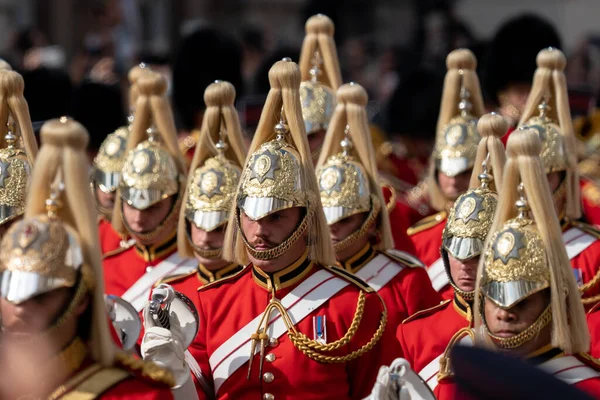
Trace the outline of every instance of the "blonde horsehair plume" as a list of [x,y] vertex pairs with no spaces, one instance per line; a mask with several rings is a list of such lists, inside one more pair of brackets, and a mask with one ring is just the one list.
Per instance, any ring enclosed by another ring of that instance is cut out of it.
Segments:
[[[310,250],[309,256],[313,261],[328,265],[335,265],[335,254],[330,238],[329,229],[322,208],[315,172],[312,161],[302,117],[299,93],[300,78],[300,71],[297,64],[287,59],[275,63],[269,72],[269,79],[271,87],[266,100],[257,129],[250,147],[248,154],[253,154],[263,144],[275,138],[274,126],[279,122],[282,109],[289,128],[286,141],[296,148],[300,156],[302,187],[307,188],[311,197],[310,207],[315,208],[309,221],[307,242]],[[223,251],[223,258],[244,265],[248,264],[248,257],[235,220],[237,209],[237,205],[234,201],[226,233]],[[238,186],[238,194],[241,187],[241,182]]]
[[[509,138],[507,146],[507,160],[504,173],[503,189],[500,193],[495,217],[485,245],[488,249],[491,236],[501,228],[505,222],[517,216],[515,204],[519,197],[517,187],[522,181],[530,211],[530,216],[535,222],[545,248],[551,281],[552,345],[570,354],[588,351],[590,340],[583,308],[578,289],[563,240],[560,225],[556,214],[550,189],[540,155],[542,144],[534,128],[514,131]],[[482,331],[482,322],[478,312],[474,314],[477,331],[483,341],[489,343]],[[478,271],[477,286],[479,289],[482,276],[484,258],[482,256]],[[479,296],[476,296],[475,310],[479,309]]]
[[[369,178],[371,193],[376,194],[381,205],[386,205],[379,181],[376,159],[369,128],[366,107],[368,100],[368,94],[360,84],[351,83],[342,85],[337,92],[337,105],[325,137],[324,144],[316,168],[323,166],[329,157],[342,152],[341,142],[344,138],[345,126],[349,127],[348,131],[359,162],[364,168]],[[377,249],[386,250],[394,248],[394,243],[391,230],[388,212],[386,207],[382,207],[379,215],[377,229],[381,238]]]
[[17,72],[10,70],[0,70],[0,144],[1,148],[5,148],[7,144],[5,140],[5,136],[8,130],[9,116],[12,116],[15,123],[30,165],[33,166],[38,150],[37,144],[33,130],[28,105],[24,97],[24,82],[22,76]]
[[[485,112],[482,94],[479,79],[476,72],[477,60],[474,54],[469,49],[457,49],[448,54],[446,59],[447,71],[445,78],[438,121],[436,127],[436,135],[443,135],[443,129],[452,119],[460,114],[459,107],[461,87],[469,91],[470,96],[469,100],[472,105],[471,114],[477,118],[481,117]],[[435,210],[440,211],[446,210],[449,204],[437,181],[435,162],[432,157],[430,161],[427,183],[430,204]]]
[[526,103],[523,114],[519,122],[519,126],[526,124],[529,119],[538,115],[538,105],[546,98],[550,108],[547,112],[547,116],[552,120],[558,123],[563,138],[568,165],[566,181],[567,194],[565,216],[575,220],[581,218],[581,205],[579,185],[579,175],[576,156],[576,142],[569,105],[566,78],[564,72],[567,61],[563,53],[557,49],[549,48],[539,52],[536,60],[538,67],[535,72],[531,91]]
[[335,27],[333,21],[325,15],[321,14],[317,14],[309,18],[305,25],[306,34],[302,45],[299,63],[300,69],[302,76],[302,81],[307,81],[311,80],[311,76],[310,71],[313,66],[313,61],[316,51],[318,51],[323,60],[323,64],[325,71],[323,75],[319,77],[319,81],[335,91],[339,88],[342,83],[341,70],[334,38]]
[[479,176],[483,171],[483,162],[487,160],[487,168],[493,178],[491,185],[498,194],[502,188],[503,172],[506,158],[504,146],[500,139],[505,135],[508,129],[508,123],[500,114],[494,113],[483,115],[479,120],[477,126],[478,131],[481,135],[481,139],[478,145],[477,152],[470,183],[470,188],[476,188],[480,186]]
[[[221,130],[225,134],[227,146],[225,157],[230,161],[242,168],[245,164],[246,150],[241,131],[239,117],[234,105],[236,94],[234,86],[230,82],[216,81],[206,88],[204,95],[206,107],[201,128],[199,139],[196,146],[188,177],[187,186],[194,184],[193,181],[194,171],[203,165],[206,160],[217,155],[215,144],[219,141]],[[193,257],[194,253],[186,234],[187,226],[184,207],[181,208],[178,225],[178,247],[180,255],[187,257]],[[187,204],[188,191],[186,189],[182,204]]]
[[45,123],[41,130],[41,140],[42,146],[38,155],[38,161],[32,172],[31,185],[26,206],[25,219],[46,214],[46,200],[50,197],[51,187],[58,175],[63,177],[64,189],[61,195],[62,206],[59,211],[59,220],[77,231],[84,259],[83,273],[90,273],[95,286],[90,292],[90,304],[92,308],[91,337],[91,355],[94,360],[105,366],[111,366],[114,360],[115,348],[110,335],[104,299],[104,284],[94,202],[89,186],[89,164],[86,152],[89,136],[84,127],[75,121],[63,117],[59,120],[51,120]]
[[0,70],[13,70],[12,66],[5,60],[1,59],[0,60]]
[[139,90],[137,86],[137,82],[141,76],[150,71],[150,69],[143,63],[133,67],[129,71],[128,76],[128,80],[130,85],[129,94],[129,108],[133,112],[139,94]]
[[[148,139],[147,129],[154,123],[157,129],[162,143],[173,158],[180,175],[185,177],[187,170],[183,156],[177,143],[177,135],[173,115],[166,95],[167,83],[163,75],[149,71],[138,78],[137,85],[139,92],[136,103],[134,120],[126,148],[127,153],[132,150],[140,143]],[[119,190],[117,190],[112,221],[113,228],[119,233],[128,234],[120,213],[121,203]]]

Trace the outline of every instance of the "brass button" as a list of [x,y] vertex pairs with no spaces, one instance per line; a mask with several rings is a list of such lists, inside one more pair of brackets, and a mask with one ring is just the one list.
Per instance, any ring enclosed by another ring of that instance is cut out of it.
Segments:
[[152,271],[153,269],[153,267],[151,266],[147,266],[146,268],[146,272],[148,273]]
[[272,347],[276,347],[279,343],[278,339],[276,337],[273,337],[269,338],[269,346]]
[[266,383],[270,383],[274,381],[274,377],[275,378],[273,374],[269,372],[266,373],[265,374],[264,372],[263,379]]
[[263,400],[273,400],[275,399],[274,395],[269,393],[265,393],[263,396]]
[[268,362],[272,362],[276,360],[276,355],[272,353],[270,353],[265,356],[267,357],[265,357]]

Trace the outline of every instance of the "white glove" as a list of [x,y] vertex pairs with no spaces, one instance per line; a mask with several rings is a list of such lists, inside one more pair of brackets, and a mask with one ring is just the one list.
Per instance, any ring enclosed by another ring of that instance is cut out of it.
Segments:
[[397,386],[390,379],[390,368],[387,366],[382,366],[379,370],[375,384],[371,393],[365,400],[398,400],[398,390]]
[[175,313],[170,313],[170,330],[157,326],[152,315],[149,310],[149,303],[146,303],[143,315],[145,332],[141,346],[141,354],[143,359],[155,362],[157,364],[167,368],[172,372],[176,380],[176,384],[175,388],[182,386],[190,379],[190,370],[185,360],[185,350],[182,343],[182,335],[179,327],[180,325]]
[[364,400],[435,400],[435,397],[425,382],[410,368],[410,364],[405,359],[399,358],[392,362],[390,366],[384,366],[380,367],[376,381],[370,396]]

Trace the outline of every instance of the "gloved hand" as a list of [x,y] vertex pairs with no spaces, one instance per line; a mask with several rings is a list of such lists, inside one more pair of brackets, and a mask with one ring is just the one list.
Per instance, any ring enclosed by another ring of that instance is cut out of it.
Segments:
[[186,383],[190,378],[190,370],[185,360],[185,353],[179,321],[175,313],[170,313],[170,329],[166,329],[157,325],[149,309],[149,303],[146,303],[143,315],[145,332],[141,346],[141,354],[144,360],[148,360],[167,368],[172,371],[176,380],[176,384],[175,388],[179,387]]
[[375,384],[371,393],[365,400],[398,400],[398,388],[390,378],[390,368],[387,366],[381,366],[379,370]]
[[408,361],[399,357],[389,366],[381,366],[376,380],[376,382],[370,396],[364,400],[435,400],[435,397],[425,382],[411,369]]

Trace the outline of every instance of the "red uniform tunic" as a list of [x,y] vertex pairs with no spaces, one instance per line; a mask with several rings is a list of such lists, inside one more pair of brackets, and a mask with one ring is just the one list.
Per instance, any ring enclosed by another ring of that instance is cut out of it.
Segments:
[[114,230],[110,222],[104,218],[100,217],[98,222],[99,236],[102,255],[109,254],[117,249],[121,248],[124,238],[118,233]]
[[422,310],[430,308],[440,303],[441,297],[433,288],[426,272],[423,267],[413,263],[409,260],[404,260],[392,253],[379,253],[368,244],[362,250],[341,265],[345,270],[358,276],[370,284],[369,276],[360,273],[373,261],[375,257],[384,254],[389,263],[393,263],[403,267],[400,272],[382,287],[376,290],[386,304],[388,312],[388,326],[393,330],[408,317]]
[[[435,379],[439,370],[439,362],[434,361],[445,352],[448,345],[455,334],[463,328],[472,327],[472,315],[471,306],[457,294],[453,300],[447,300],[437,306],[413,315],[398,327],[396,334],[402,350],[402,357],[409,361],[414,371],[421,374],[422,379],[429,383]],[[433,391],[436,396],[447,391],[453,391],[445,385],[453,385],[452,379],[446,378],[440,381]],[[430,372],[422,371],[433,362],[435,366]]]
[[[579,235],[573,236],[574,240],[566,239],[567,252],[570,258],[572,267],[577,280],[580,286],[587,284],[596,277],[600,269],[600,232],[590,225],[578,222],[565,221],[562,225],[563,233],[568,231],[574,228],[578,229]],[[588,287],[583,294],[584,299],[600,295],[600,281],[595,284]],[[587,241],[592,242],[586,248],[573,257],[571,253],[577,246],[577,239],[581,237],[585,235],[583,242]]]
[[175,276],[160,280],[155,284],[166,283],[172,286],[174,290],[186,295],[193,303],[197,310],[199,306],[197,293],[199,289],[205,285],[235,274],[241,271],[245,267],[234,264],[231,264],[215,272],[211,272],[202,265],[198,265],[198,269],[194,270],[187,274]]
[[411,225],[407,214],[403,212],[402,205],[396,196],[396,190],[389,185],[385,184],[382,187],[384,198],[389,216],[391,229],[396,250],[397,249],[408,252],[412,254],[414,251],[412,244],[406,232]]
[[[327,268],[313,263],[304,256],[284,270],[271,275],[251,266],[234,276],[206,286],[199,290],[199,315],[201,322],[198,335],[190,350],[198,362],[209,384],[214,387],[221,385],[216,391],[216,399],[362,399],[370,393],[383,357],[392,358],[399,356],[399,347],[393,336],[393,329],[385,329],[383,336],[375,346],[358,358],[344,363],[323,363],[312,360],[293,345],[287,334],[269,340],[269,345],[266,349],[263,375],[259,377],[260,356],[256,353],[252,359],[252,369],[248,380],[248,361],[242,360],[239,368],[232,371],[231,367],[220,368],[219,360],[212,359],[218,365],[210,365],[209,360],[224,343],[257,317],[262,315],[272,298],[272,291],[267,288],[273,286],[276,298],[282,300],[286,295],[305,282],[310,282],[313,275],[331,273],[333,277],[317,284],[326,291],[334,281],[348,284],[294,325],[295,329],[312,340],[318,336],[320,321],[325,324],[321,332],[329,344],[343,337],[348,330],[355,315],[360,292],[366,292],[363,315],[357,330],[348,343],[337,350],[326,353],[333,356],[344,356],[368,343],[379,327],[382,309],[381,301],[368,286],[343,270]],[[226,354],[230,354],[238,348],[224,349]],[[242,340],[250,340],[245,331]],[[252,324],[252,335],[258,327]],[[200,398],[208,398],[201,391]],[[217,371],[224,375],[216,376]],[[229,359],[234,363],[238,359]]]
[[587,314],[587,321],[591,339],[590,352],[591,355],[596,358],[600,358],[600,302],[595,304],[595,306],[590,309]]
[[104,258],[103,265],[105,284],[105,290],[106,294],[121,296],[139,279],[148,272],[148,268],[152,268],[160,263],[176,252],[177,248],[177,242],[176,233],[163,243],[151,246],[143,246],[138,244],[128,249],[116,254],[110,255]]
[[[577,367],[571,367],[562,371],[569,373],[566,382],[596,399],[600,399],[600,375],[593,377],[581,376],[588,373],[581,370],[588,367],[595,371],[600,371],[600,366],[597,360],[593,360],[588,355],[582,354],[578,354],[574,356],[581,364]],[[450,379],[441,381],[435,393],[438,400],[475,400],[475,398],[463,392],[453,380]],[[527,356],[527,362],[544,369],[544,363],[553,362],[567,355],[559,349],[549,345]],[[561,375],[559,371],[553,371],[552,375],[561,380]],[[577,380],[578,371],[581,380],[575,383],[571,380]],[[510,388],[510,382],[507,382],[508,388]],[[504,390],[505,393],[510,390]]]
[[410,227],[407,233],[415,249],[414,255],[418,258],[428,267],[441,257],[440,251],[442,244],[442,234],[447,221],[447,212],[442,211],[423,219],[416,224]]
[[[413,246],[415,256],[421,260],[426,265],[426,269],[435,289],[439,292],[443,299],[453,299],[454,291],[447,281],[447,276],[441,258],[442,236],[447,220],[447,211],[441,211],[436,214],[426,217],[410,228],[407,232]],[[438,283],[441,278],[445,283],[441,285]]]
[[600,185],[594,181],[584,178],[580,179],[580,183],[582,206],[582,211],[585,221],[593,225],[600,227]]

